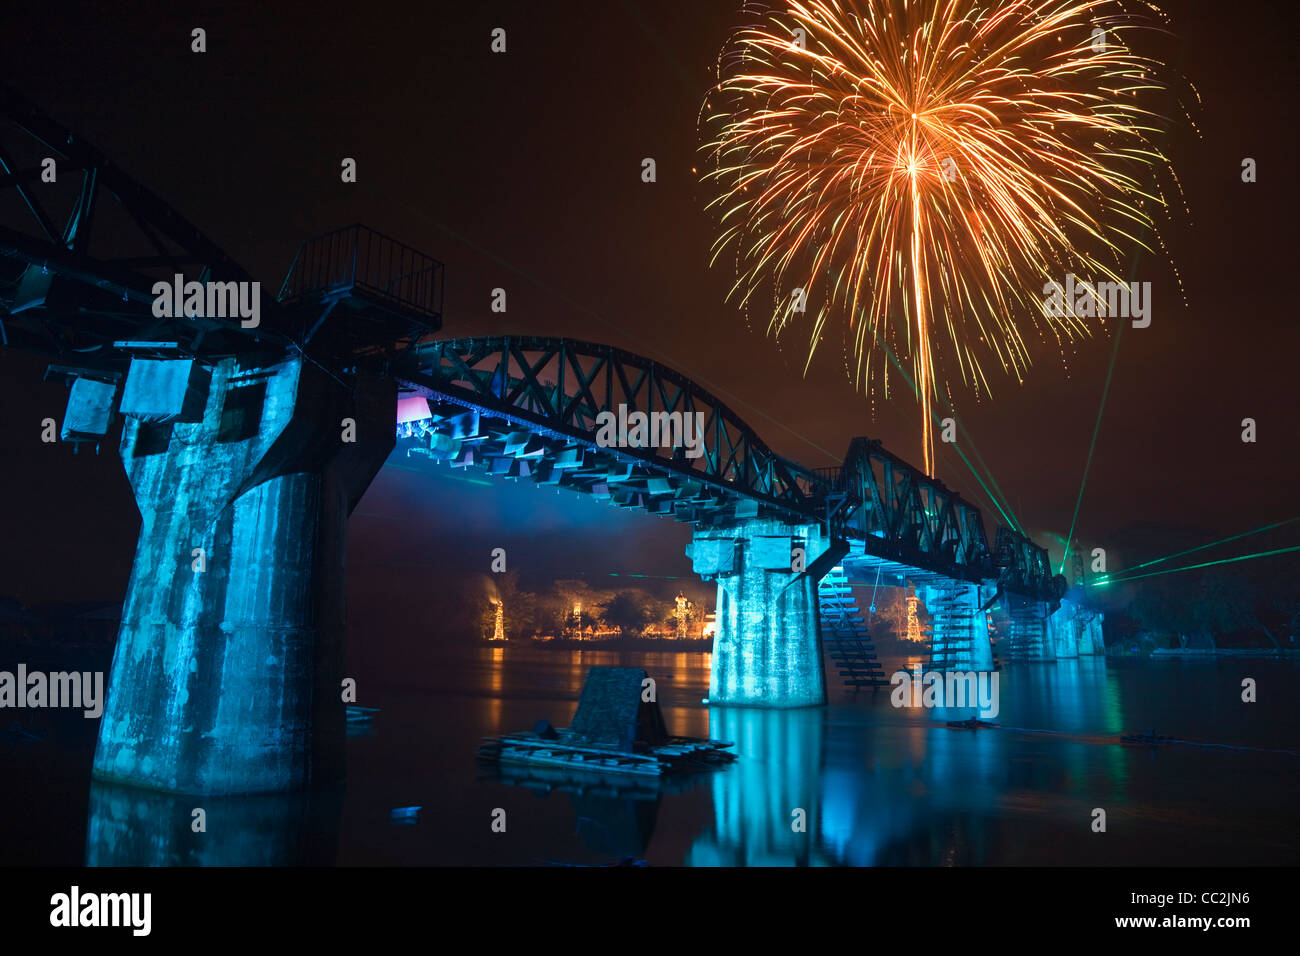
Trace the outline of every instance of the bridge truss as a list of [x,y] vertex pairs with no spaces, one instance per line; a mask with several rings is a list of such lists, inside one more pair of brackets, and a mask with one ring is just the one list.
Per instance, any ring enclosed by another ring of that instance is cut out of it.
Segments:
[[[996,549],[990,553],[978,508],[868,439],[854,439],[840,468],[810,469],[774,453],[740,417],[698,384],[667,366],[610,346],[554,338],[513,336],[429,341],[441,324],[442,264],[358,224],[303,243],[277,298],[263,294],[260,325],[248,329],[236,318],[154,315],[154,284],[180,275],[186,282],[253,282],[248,273],[170,205],[115,166],[103,153],[33,107],[12,89],[0,85],[0,345],[74,360],[51,370],[118,383],[134,354],[213,360],[236,354],[260,361],[303,352],[345,379],[360,361],[385,370],[412,394],[427,398],[430,415],[399,427],[407,452],[582,491],[628,506],[707,526],[762,516],[817,523],[873,561],[963,582],[998,579],[1004,588],[1029,600],[1054,600],[1065,582],[1052,576],[1045,551],[1010,529],[998,528]],[[602,444],[599,418],[605,413],[672,417],[698,425],[698,456],[684,444]]]
[[[572,489],[630,507],[709,527],[759,516],[826,525],[831,536],[852,541],[855,552],[878,565],[889,565],[935,581],[998,582],[1025,598],[1050,601],[1060,596],[1045,551],[1009,528],[998,528],[998,551],[990,552],[980,510],[866,437],[852,440],[841,468],[809,469],[772,452],[752,429],[723,403],[680,373],[644,357],[609,346],[557,338],[502,336],[427,342],[401,354],[392,372],[405,389],[428,400],[428,414],[399,425],[399,440],[406,453],[446,461],[454,467],[480,466],[493,474]],[[627,418],[634,413],[695,415],[702,424],[698,457],[690,457],[683,445],[636,446],[601,443],[601,414]]]

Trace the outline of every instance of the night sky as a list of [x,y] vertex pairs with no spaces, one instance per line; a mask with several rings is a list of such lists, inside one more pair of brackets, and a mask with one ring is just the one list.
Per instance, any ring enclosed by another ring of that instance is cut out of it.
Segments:
[[[776,451],[812,467],[838,464],[851,437],[868,434],[905,459],[919,464],[919,413],[910,393],[870,408],[847,377],[839,335],[829,337],[806,377],[798,335],[780,347],[723,301],[732,272],[707,266],[716,224],[692,168],[701,165],[697,116],[720,47],[738,20],[739,3],[608,0],[593,3],[349,4],[280,12],[277,4],[171,4],[165,13],[48,3],[10,5],[1,16],[0,71],[21,92],[175,206],[265,284],[277,288],[301,240],[357,219],[446,263],[445,335],[554,334],[615,344],[675,366],[729,403]],[[1135,278],[1154,284],[1153,325],[1124,331],[1076,534],[1103,547],[1143,524],[1208,540],[1293,516],[1299,496],[1294,368],[1300,344],[1293,288],[1297,217],[1294,33],[1280,3],[1165,2],[1179,36],[1164,52],[1201,93],[1198,128],[1176,127],[1164,141],[1192,210],[1167,236],[1187,290],[1184,308],[1170,266],[1148,256],[1136,263]],[[351,523],[352,612],[402,617],[401,600],[439,568],[503,542],[518,566],[688,575],[685,526],[534,488],[489,488],[384,469]],[[26,604],[122,598],[139,521],[114,446],[94,457],[39,443],[39,419],[62,416],[67,393],[61,383],[39,384],[44,360],[0,352],[0,501],[0,592]],[[1109,335],[1080,342],[1064,369],[1054,342],[1039,341],[1026,384],[995,374],[991,402],[954,390],[959,418],[1028,530],[1064,534],[1069,527],[1112,350]],[[939,444],[938,477],[982,506],[978,487],[958,458]],[[339,161],[356,157],[359,183],[339,182]],[[192,27],[208,30],[208,53],[188,52]],[[507,288],[508,313],[489,312],[490,289]],[[507,29],[508,53],[489,52],[490,30]],[[1258,183],[1241,183],[1242,157],[1258,160]],[[1257,419],[1259,443],[1242,443],[1240,420]],[[657,158],[658,182],[641,182],[641,159]]]

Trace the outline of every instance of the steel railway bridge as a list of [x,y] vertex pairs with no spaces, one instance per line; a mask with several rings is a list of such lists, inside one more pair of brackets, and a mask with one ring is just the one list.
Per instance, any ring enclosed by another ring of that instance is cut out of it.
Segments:
[[[880,680],[848,579],[915,583],[934,613],[932,668],[989,670],[993,665],[985,610],[999,603],[1028,655],[1062,644],[1048,623],[1065,588],[1040,546],[1001,526],[990,549],[980,510],[869,439],[853,439],[839,468],[809,468],[776,454],[723,402],[672,368],[606,345],[539,337],[440,339],[443,267],[425,254],[356,224],[305,242],[274,297],[173,208],[9,88],[0,87],[0,346],[49,355],[48,372],[72,387],[60,440],[98,444],[120,423],[120,453],[143,518],[95,758],[97,776],[177,792],[224,793],[295,789],[342,774],[343,556],[347,517],[390,453],[573,490],[691,524],[693,568],[718,586],[718,623],[710,701],[781,708],[824,703],[823,640],[850,684]],[[607,440],[600,429],[606,412],[700,422],[697,445]],[[176,286],[183,309],[156,305]]]

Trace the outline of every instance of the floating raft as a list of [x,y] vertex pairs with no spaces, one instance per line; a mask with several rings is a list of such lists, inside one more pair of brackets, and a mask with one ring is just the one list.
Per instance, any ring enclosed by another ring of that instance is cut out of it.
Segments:
[[669,738],[663,743],[639,752],[616,751],[572,743],[566,731],[559,731],[557,739],[550,739],[534,734],[515,734],[485,739],[478,752],[480,757],[505,763],[534,765],[591,771],[625,773],[654,776],[683,771],[710,769],[735,759],[735,755],[726,750],[732,743],[692,738]]
[[607,773],[591,769],[584,769],[581,764],[567,764],[563,766],[549,766],[528,762],[500,761],[492,757],[491,769],[492,778],[513,786],[520,786],[542,795],[557,791],[583,796],[620,800],[645,800],[656,801],[666,792],[675,792],[692,779],[690,774],[658,775],[623,773]]
[[477,753],[480,759],[498,763],[650,777],[717,768],[736,759],[729,742],[669,735],[657,702],[641,700],[646,671],[634,668],[591,667],[571,727],[558,731],[542,720],[534,732],[509,734],[494,738],[485,738]]

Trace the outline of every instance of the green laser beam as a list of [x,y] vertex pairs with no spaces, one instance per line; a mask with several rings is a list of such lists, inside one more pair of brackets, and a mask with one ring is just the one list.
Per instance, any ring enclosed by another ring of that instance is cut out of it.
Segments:
[[[1027,538],[1027,535],[1011,512],[1009,499],[1005,508],[998,502],[1001,497],[1000,488],[997,494],[985,483],[958,444],[954,449],[985,492],[989,503],[1000,513],[1010,526]],[[877,345],[882,348],[906,383],[919,398],[919,391],[914,381],[895,354],[886,343],[882,342],[873,327],[872,333]],[[973,440],[963,425],[957,425],[966,437],[977,459],[984,468],[992,485],[997,489],[997,484],[991,470],[983,461]],[[956,418],[951,405],[944,396],[940,395],[948,411]],[[931,416],[937,424],[942,422],[932,411]]]
[[1118,327],[1096,419],[1084,468],[1061,564],[1058,573],[1063,574],[1073,538],[1079,512],[1105,409],[1121,340],[1125,324],[1123,320],[1119,320]]
[[[960,429],[970,443],[972,451],[976,459],[984,469],[990,481],[1000,497],[1007,503],[1007,508],[1012,514],[1010,520],[1012,527],[1025,537],[1029,537],[1011,507],[1009,499],[1001,490],[991,469],[983,460],[977,448],[964,425],[958,424]],[[948,409],[956,418],[955,413],[949,404]]]
[[1178,573],[1184,571],[1231,563],[1300,551],[1300,545],[1277,549],[1207,562],[1197,564],[1174,569],[1147,572],[1143,574],[1113,578],[1103,578],[1094,583],[1096,587],[1116,583],[1126,583],[1147,577]]
[[[1117,316],[1118,327],[1092,437],[1081,480],[1080,486],[1059,572],[1063,575],[1074,536],[1074,532],[1099,431],[1107,400],[1120,343],[1126,320]],[[1143,244],[1152,226],[1148,221],[1143,227],[1129,275],[1129,282],[1132,283],[1143,254]],[[1154,172],[1151,185],[1156,185]]]
[[[974,457],[983,469],[991,487],[984,486],[994,506],[1003,516],[1011,527],[1023,536],[1028,538],[1011,505],[1009,500],[998,484],[992,470],[984,460],[968,430],[958,417],[948,397],[940,392],[938,396],[946,410],[953,418],[961,435],[965,437],[965,443],[969,444]],[[873,334],[878,345],[882,347],[919,400],[919,391],[916,385],[891,349],[876,336],[873,328]],[[962,451],[959,443],[953,447],[976,479],[980,481],[980,477]],[[936,424],[943,424],[939,416],[932,410],[931,417]],[[1005,510],[998,502],[1000,501],[1005,505]]]
[[1203,550],[1290,524],[1300,520],[1300,515],[1290,519],[1266,525],[1258,528],[1179,552],[1147,561],[1116,573],[1125,574],[1169,560]]
[[1008,514],[998,503],[992,491],[984,483],[960,448],[955,448],[958,454],[984,490],[988,499],[1007,522],[1021,534],[1027,537],[1014,517]]

